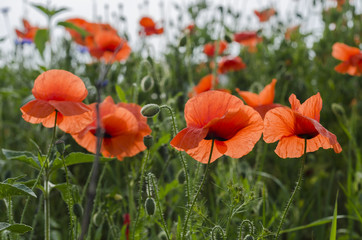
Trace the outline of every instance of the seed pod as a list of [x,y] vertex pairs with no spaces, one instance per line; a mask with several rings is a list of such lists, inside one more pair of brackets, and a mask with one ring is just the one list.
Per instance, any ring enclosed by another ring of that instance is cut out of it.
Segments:
[[156,104],[148,104],[144,106],[141,110],[141,114],[145,117],[149,117],[149,118],[153,117],[159,113],[160,109],[160,107]]
[[153,198],[148,197],[145,202],[145,208],[147,215],[152,216],[155,214],[156,207],[155,202]]

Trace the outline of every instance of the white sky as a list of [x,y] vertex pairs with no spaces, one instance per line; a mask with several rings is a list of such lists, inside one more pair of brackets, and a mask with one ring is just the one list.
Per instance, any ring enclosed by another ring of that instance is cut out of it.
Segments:
[[[54,8],[66,7],[70,9],[57,15],[52,22],[53,26],[56,22],[65,20],[72,17],[80,17],[90,21],[95,21],[99,20],[110,23],[119,30],[126,30],[130,36],[130,46],[134,48],[137,44],[139,27],[138,22],[141,16],[149,15],[157,22],[165,19],[167,23],[171,19],[176,22],[178,13],[173,6],[176,1],[181,6],[183,14],[186,14],[186,6],[191,2],[197,2],[197,0],[149,0],[148,6],[144,6],[144,0],[46,0],[0,0],[0,9],[9,8],[9,11],[6,15],[0,12],[0,38],[6,37],[7,39],[0,44],[0,49],[5,50],[11,48],[16,37],[14,29],[18,28],[22,29],[22,24],[21,19],[24,17],[29,20],[31,24],[41,27],[47,27],[47,19],[43,13],[31,6],[31,4],[49,5]],[[320,8],[312,8],[311,4],[312,0],[208,0],[207,2],[212,5],[214,9],[219,5],[230,6],[235,10],[236,8],[242,15],[242,19],[237,31],[250,30],[257,30],[264,25],[259,23],[253,11],[257,9],[260,10],[269,7],[273,7],[278,11],[279,15],[282,19],[286,20],[297,11],[304,16],[310,16],[302,21],[294,18],[290,23],[290,27],[302,23],[302,29],[322,29],[320,18]],[[157,48],[164,45],[165,36],[155,36],[153,40]],[[208,21],[217,10],[211,10],[202,15],[201,21]],[[121,24],[117,19],[120,14],[126,15],[127,25]],[[55,35],[64,34],[64,27],[55,27]],[[185,26],[189,24],[189,19],[184,17],[180,25]],[[354,0],[359,7],[362,8],[362,0]],[[330,5],[335,3],[332,0],[328,0]],[[120,2],[123,6],[123,10],[119,9]],[[161,11],[160,1],[164,6]],[[108,5],[108,10],[104,7]],[[164,30],[167,31],[167,25]]]

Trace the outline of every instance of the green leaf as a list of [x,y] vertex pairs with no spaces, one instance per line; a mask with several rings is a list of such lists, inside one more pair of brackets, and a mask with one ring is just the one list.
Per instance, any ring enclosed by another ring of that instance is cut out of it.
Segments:
[[13,184],[3,183],[4,182],[0,183],[0,199],[3,199],[8,197],[17,196],[31,196],[36,198],[37,197],[33,191],[25,185],[23,184]]
[[116,90],[118,97],[119,98],[121,102],[127,103],[127,100],[124,92],[120,86],[116,85]]
[[2,149],[2,152],[6,158],[6,159],[11,160],[15,160],[23,162],[37,169],[40,169],[40,164],[38,159],[33,153],[25,151],[15,151],[6,149]]
[[337,238],[336,239],[337,233],[336,234],[337,230],[337,205],[338,195],[338,191],[336,197],[336,198],[334,211],[332,223],[330,235],[330,240],[336,240]]
[[[90,163],[94,161],[95,155],[91,154],[82,153],[78,152],[73,152],[66,156],[64,160],[66,166],[69,166],[77,164],[86,163]],[[62,159],[58,158],[56,159],[55,159],[51,168],[51,172],[63,167],[63,163]],[[100,157],[100,162],[106,162],[114,160],[116,158],[110,158]]]
[[50,18],[59,13],[63,11],[68,10],[67,8],[51,9],[49,9],[43,6],[35,4],[32,4],[32,6],[33,6],[45,14]]
[[45,51],[46,42],[48,41],[49,37],[48,30],[46,29],[38,29],[35,35],[34,42],[38,50],[42,57],[44,57],[43,55],[44,49]]
[[67,28],[74,30],[82,36],[83,38],[89,35],[89,32],[88,32],[82,28],[79,27],[72,23],[68,22],[59,22],[56,24],[64,27]]
[[29,226],[24,224],[11,224],[4,222],[0,222],[0,232],[7,230],[14,233],[22,234],[32,230],[32,227]]
[[179,187],[179,183],[177,179],[175,179],[175,180],[171,182],[166,184],[166,186],[160,186],[159,189],[159,199],[164,199],[168,193],[172,190],[177,189]]

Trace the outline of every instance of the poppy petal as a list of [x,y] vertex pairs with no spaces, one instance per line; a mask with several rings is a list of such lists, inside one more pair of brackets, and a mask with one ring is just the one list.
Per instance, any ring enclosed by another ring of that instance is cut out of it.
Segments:
[[295,111],[299,111],[298,110],[301,105],[300,101],[297,99],[295,94],[291,94],[289,98],[290,106],[291,104],[291,109]]
[[282,137],[279,142],[275,150],[275,152],[279,157],[284,158],[298,158],[302,156],[304,154],[305,140],[296,136],[290,136],[286,137]]
[[[91,110],[78,115],[68,116],[62,116],[62,120],[58,125],[59,128],[64,132],[72,134],[77,133],[83,130],[88,125],[93,122],[93,118]],[[59,112],[58,115],[59,117]]]
[[[340,145],[337,140],[337,138],[334,134],[330,132],[325,128],[318,122],[312,119],[311,122],[314,126],[315,128],[319,133],[321,135],[328,140],[330,146],[329,147],[329,148],[333,147],[336,153],[340,153],[342,150],[341,146]],[[325,148],[324,146],[323,148]]]
[[275,86],[277,82],[276,78],[275,80],[274,78],[271,83],[265,86],[263,90],[259,93],[260,99],[260,104],[264,105],[271,104],[273,103],[275,94]]
[[319,91],[317,94],[312,96],[305,101],[298,109],[298,113],[299,112],[304,116],[317,120],[319,123],[320,119],[320,112],[322,109],[322,99],[319,93]]
[[73,74],[64,70],[60,70],[55,69],[44,72],[36,78],[32,92],[35,98],[42,100],[70,101],[80,102],[85,99],[88,93],[83,82],[80,78]]
[[203,128],[187,127],[179,132],[172,140],[170,144],[178,150],[185,150],[192,149],[198,147],[199,143],[207,136],[208,130],[207,128]]
[[359,54],[360,52],[361,51],[357,48],[348,46],[348,45],[342,43],[336,42],[332,47],[332,56],[337,59],[343,61],[348,61],[350,57],[356,54]]
[[[212,140],[206,140],[204,139],[200,141],[198,147],[191,149],[186,150],[186,153],[196,160],[204,164],[207,164],[208,162],[209,157],[211,148]],[[214,146],[210,163],[214,162],[217,159],[223,155],[218,149],[218,147]],[[223,150],[223,146],[220,146],[221,150]]]
[[24,118],[24,115],[28,115],[32,117],[39,118],[44,118],[48,116],[55,111],[55,108],[46,101],[36,99],[29,102],[22,107],[20,109],[23,114],[23,116]]
[[267,112],[264,119],[264,127],[263,138],[265,142],[270,143],[277,141],[283,137],[291,136],[294,134],[295,118],[294,114],[292,110],[286,107],[277,107]]
[[[187,126],[192,126],[201,128],[205,126],[210,120],[218,117],[222,117],[225,113],[231,109],[236,108],[243,104],[242,100],[230,94],[226,94],[225,92],[217,91],[209,91],[200,94],[192,98],[186,103],[185,108],[185,117]],[[204,104],[206,103],[214,103],[212,104]]]
[[260,105],[261,103],[260,99],[258,94],[251,92],[246,91],[242,91],[238,88],[236,88],[236,90],[238,93],[243,99],[248,106],[255,107]]
[[47,102],[57,110],[57,111],[61,112],[64,116],[71,116],[83,114],[83,113],[91,110],[92,109],[85,104],[81,102],[61,101],[54,101],[52,100]]

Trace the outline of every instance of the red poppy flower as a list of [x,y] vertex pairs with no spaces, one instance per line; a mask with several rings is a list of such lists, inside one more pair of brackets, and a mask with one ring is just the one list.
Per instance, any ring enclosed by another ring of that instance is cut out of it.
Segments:
[[241,32],[239,33],[235,33],[234,36],[234,41],[238,42],[238,43],[247,47],[248,47],[249,52],[255,52],[256,50],[256,45],[261,42],[262,42],[262,38],[258,36],[257,32]]
[[[101,149],[102,154],[107,157],[117,157],[120,161],[125,157],[133,156],[146,149],[146,147],[143,142],[143,137],[151,133],[151,130],[147,124],[147,119],[140,114],[141,107],[136,104],[131,104],[121,103],[116,105],[111,97],[107,97],[99,106],[100,109],[101,125],[104,134]],[[95,112],[96,103],[90,104],[93,114],[92,122],[78,134],[72,134],[72,136],[78,144],[87,149],[89,152],[96,153],[96,110]]]
[[214,43],[208,43],[204,45],[204,53],[209,57],[213,57],[215,53],[215,50],[217,46],[217,44],[219,44],[218,49],[218,55],[222,54],[224,52],[228,45],[226,41],[220,40],[222,41],[217,42],[216,40]]
[[263,122],[260,116],[255,110],[248,106],[244,105],[240,99],[230,94],[219,91],[207,91],[189,99],[185,106],[185,118],[187,127],[182,130],[174,137],[170,143],[175,149],[184,151],[196,160],[205,164],[207,164],[213,138],[215,145],[210,162],[214,161],[223,155],[227,155],[233,158],[239,158],[250,152],[260,137],[263,129]]
[[260,22],[264,22],[268,21],[271,17],[275,15],[276,12],[274,8],[268,8],[264,10],[259,12],[260,11],[255,10],[254,12],[257,17],[258,17]]
[[142,29],[140,33],[141,34],[145,34],[146,36],[155,35],[153,34],[159,35],[157,34],[162,34],[164,31],[163,27],[160,28],[156,27],[156,23],[149,17],[142,17],[139,23],[141,25]]
[[282,106],[282,105],[273,103],[275,94],[275,87],[277,80],[273,79],[271,83],[265,86],[265,88],[258,94],[246,91],[242,91],[238,88],[236,88],[236,90],[246,103],[248,105],[252,107],[260,114],[263,119],[265,115],[270,109],[271,109]]
[[280,140],[275,151],[278,156],[282,158],[298,158],[304,154],[305,140],[307,138],[307,152],[313,152],[317,150],[321,147],[325,149],[333,148],[336,153],[339,153],[343,150],[337,140],[336,136],[323,127],[319,122],[320,120],[320,112],[322,108],[322,100],[319,93],[311,97],[301,104],[294,94],[293,94],[288,98],[292,108],[282,107],[275,108],[267,112],[264,119],[264,141],[268,143],[274,142]]
[[299,31],[300,26],[298,24],[297,26],[291,27],[286,30],[285,34],[285,38],[286,40],[290,40],[292,35]]
[[124,218],[123,225],[126,225],[126,233],[125,231],[126,239],[128,240],[129,238],[129,226],[131,222],[130,219],[130,215],[131,214],[127,213],[123,215],[123,220]]
[[185,32],[189,34],[193,33],[193,32],[195,29],[195,24],[191,23],[193,24],[189,24],[184,30]]
[[65,28],[70,34],[75,42],[83,46],[86,46],[86,42],[87,42],[86,38],[91,38],[92,36],[92,31],[94,27],[93,24],[83,19],[79,18],[70,18],[72,19],[67,19],[66,22],[71,23],[77,27],[78,27],[88,32],[90,34],[84,38],[81,34],[73,29],[69,28]]
[[337,72],[344,74],[347,73],[350,75],[359,76],[362,74],[362,52],[359,48],[351,47],[345,44],[341,43],[335,43],[332,48],[333,49],[332,54],[333,57],[339,60],[344,61],[334,68]]
[[92,121],[90,108],[82,102],[86,97],[88,93],[83,81],[78,77],[69,72],[62,70],[50,70],[43,73],[36,78],[32,92],[35,98],[35,99],[26,104],[20,109],[23,114],[22,116],[24,120],[34,124],[41,123],[46,127],[50,128],[54,126],[56,112],[57,110],[57,124],[60,129],[68,133],[75,133],[80,131],[88,124]]
[[111,31],[100,30],[94,33],[93,41],[88,42],[87,45],[89,49],[90,54],[94,57],[98,59],[104,59],[107,63],[117,61],[126,60],[129,56],[131,52],[131,49],[128,44],[126,40],[120,37],[115,33]]
[[227,56],[229,57],[223,57],[218,64],[218,73],[222,74],[231,71],[237,71],[245,68],[246,66],[246,65],[239,56],[233,57]]
[[23,19],[22,22],[23,22],[24,30],[22,31],[15,29],[15,31],[18,37],[19,38],[23,40],[27,40],[34,41],[34,40],[36,33],[40,28],[32,26],[26,19]]

